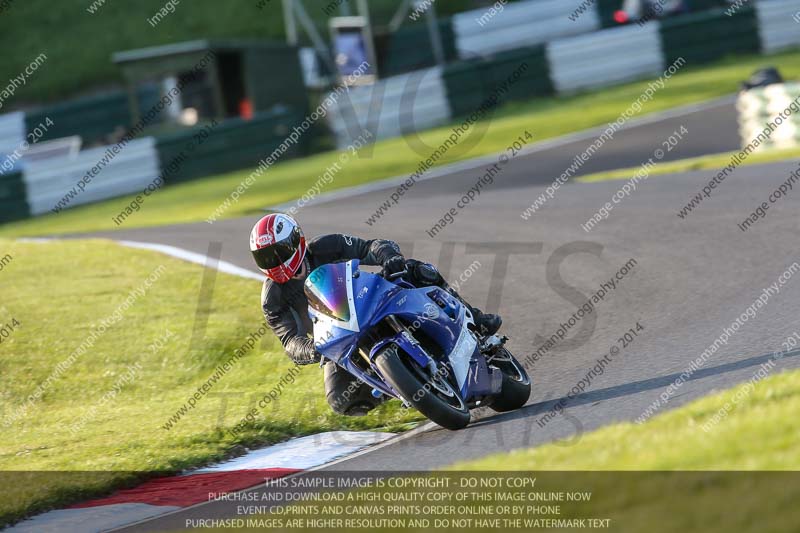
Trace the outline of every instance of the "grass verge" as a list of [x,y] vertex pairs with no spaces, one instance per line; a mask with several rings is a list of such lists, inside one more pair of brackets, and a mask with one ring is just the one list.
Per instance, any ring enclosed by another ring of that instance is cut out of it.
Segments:
[[[617,119],[647,88],[649,80],[574,96],[542,98],[523,103],[511,103],[497,110],[477,144],[470,139],[453,148],[437,163],[444,164],[501,151],[527,129],[538,141],[602,125]],[[776,55],[737,57],[708,66],[687,66],[669,80],[653,99],[643,105],[641,113],[647,114],[710,99],[735,92],[740,82],[758,68],[768,65],[778,66],[787,79],[800,78],[800,50]],[[130,217],[120,228],[143,227],[202,221],[209,217],[249,174],[248,170],[208,178],[163,189],[147,199],[141,210]],[[338,152],[328,152],[275,165],[259,178],[243,196],[224,213],[224,218],[258,214],[263,207],[290,201],[305,194],[338,158]],[[433,149],[413,146],[404,137],[377,142],[369,154],[362,150],[358,158],[351,157],[322,192],[413,172],[420,161],[429,157]],[[106,201],[28,220],[0,226],[0,236],[51,235],[118,229],[112,221],[132,200],[131,196]],[[450,126],[419,133],[419,139],[429,147],[436,147],[450,135]]]
[[[573,446],[555,443],[457,464],[452,470],[471,471],[560,471],[558,475],[576,484],[593,487],[597,499],[579,509],[584,516],[601,514],[612,518],[621,531],[768,531],[779,532],[792,530],[800,520],[800,511],[795,503],[800,493],[800,480],[795,472],[768,472],[800,469],[800,423],[794,415],[800,408],[800,370],[770,376],[754,384],[748,383],[706,397],[637,425],[632,423],[617,424],[586,434]],[[655,472],[646,476],[621,473],[630,470]],[[564,473],[564,471],[615,471],[610,473]]]
[[[739,151],[684,159],[680,160],[655,164],[649,172],[647,176],[681,173],[691,171],[723,168],[731,162],[731,157]],[[796,159],[800,159],[800,148],[793,148],[789,149],[771,150],[751,154],[740,166],[746,166],[756,164],[763,164]],[[588,183],[628,179],[632,178],[640,167],[635,167],[591,174],[576,178],[577,182]]]
[[[433,474],[415,473],[442,483],[427,485],[422,478],[360,490],[351,498],[308,500],[292,510],[256,518],[288,521],[299,518],[343,520],[330,531],[348,531],[348,518],[379,523],[380,517],[404,521],[404,525],[370,528],[377,531],[419,531],[419,519],[429,519],[428,527],[451,531],[523,530],[528,531],[585,531],[594,527],[623,532],[782,532],[795,530],[800,520],[800,509],[796,503],[800,490],[800,475],[782,470],[800,470],[800,423],[794,415],[800,408],[800,371],[794,370],[719,392],[655,417],[642,424],[620,423],[583,435],[577,442],[564,441],[460,463]],[[535,500],[530,495],[562,494],[563,499]],[[754,376],[767,375],[770,367],[754,368]],[[607,522],[589,525],[588,518]],[[345,506],[341,514],[331,502]],[[382,503],[387,512],[373,510]],[[241,531],[257,531],[254,526]]]
[[[568,446],[558,443],[491,456],[479,460],[456,464],[454,470],[515,470],[530,471],[553,470],[653,470],[705,470],[710,471],[739,470],[759,471],[766,470],[800,470],[800,420],[793,416],[800,408],[800,371],[791,371],[771,376],[752,385],[746,384],[714,394],[653,418],[643,424],[627,423],[617,424],[583,435],[576,444]],[[720,422],[714,424],[714,414],[727,413]]]
[[[399,408],[398,402],[388,402],[366,417],[350,418],[333,414],[325,400],[319,366],[301,367],[276,401],[271,402],[235,437],[228,431],[294,367],[271,333],[245,353],[170,430],[163,428],[170,418],[263,323],[256,282],[219,273],[214,277],[201,267],[147,251],[129,249],[101,240],[37,243],[0,240],[5,256],[1,273],[0,325],[10,324],[11,334],[0,338],[0,388],[3,406],[0,436],[0,478],[13,482],[0,483],[0,525],[34,512],[63,505],[133,483],[155,472],[173,472],[238,454],[248,447],[278,442],[287,438],[337,429],[404,429],[420,415]],[[204,275],[213,288],[210,299],[199,299]],[[22,472],[70,472],[74,474],[28,476]],[[76,358],[70,357],[88,338],[93,340]],[[199,300],[209,312],[195,320]],[[27,400],[41,386],[45,392],[31,403]],[[199,331],[198,343],[190,340]],[[143,285],[150,275],[151,287]]]

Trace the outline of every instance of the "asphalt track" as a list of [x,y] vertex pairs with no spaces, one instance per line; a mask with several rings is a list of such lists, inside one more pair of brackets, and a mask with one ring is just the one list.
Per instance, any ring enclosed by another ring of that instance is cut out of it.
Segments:
[[[558,345],[529,368],[535,383],[527,407],[504,415],[483,412],[466,430],[451,432],[429,425],[326,468],[342,470],[391,470],[430,469],[492,453],[568,438],[565,447],[581,438],[581,433],[618,421],[633,421],[770,285],[800,257],[797,246],[800,191],[793,191],[770,208],[766,217],[745,233],[736,225],[785,180],[798,162],[744,167],[725,180],[690,216],[681,220],[675,213],[699,192],[714,173],[709,171],[652,177],[613,209],[608,218],[587,234],[580,226],[610,199],[624,182],[570,183],[527,221],[519,215],[592,139],[558,143],[511,160],[500,175],[433,240],[425,233],[480,177],[482,169],[464,170],[416,184],[380,221],[370,227],[364,222],[391,191],[379,190],[304,207],[297,215],[308,235],[337,231],[368,237],[388,237],[400,242],[406,253],[441,265],[448,278],[455,281],[475,259],[480,262],[469,279],[462,278],[460,292],[476,305],[501,312],[512,350],[524,360],[574,314],[581,303],[632,258],[637,262],[586,318],[578,322]],[[800,275],[799,271],[698,370],[672,395],[664,409],[677,407],[704,394],[748,380],[791,333],[800,328]],[[736,149],[739,142],[730,100],[694,112],[637,125],[620,132],[585,165],[581,173],[639,165],[675,130],[684,125],[690,133],[664,160]],[[223,242],[222,259],[251,269],[247,240],[252,218],[151,229],[129,230],[94,236],[163,243],[205,254],[211,241]],[[567,416],[558,416],[542,426],[536,422],[573,388],[637,321],[645,328],[566,409]],[[214,502],[124,529],[128,531],[183,530],[187,518],[234,516],[236,503]],[[778,369],[800,367],[800,358],[791,355],[779,362]]]

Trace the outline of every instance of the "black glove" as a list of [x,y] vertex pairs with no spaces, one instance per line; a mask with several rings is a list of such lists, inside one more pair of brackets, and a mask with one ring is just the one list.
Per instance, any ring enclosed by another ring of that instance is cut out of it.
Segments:
[[308,337],[302,336],[296,336],[289,340],[284,347],[287,354],[297,365],[305,365],[317,363],[321,360],[321,355],[316,349],[314,340]]
[[406,270],[406,261],[402,255],[396,255],[387,260],[383,265],[383,268],[381,274],[385,278],[393,274]]
[[445,288],[447,284],[437,269],[431,264],[414,260],[407,260],[407,267],[410,273],[409,280],[418,287],[437,286]]

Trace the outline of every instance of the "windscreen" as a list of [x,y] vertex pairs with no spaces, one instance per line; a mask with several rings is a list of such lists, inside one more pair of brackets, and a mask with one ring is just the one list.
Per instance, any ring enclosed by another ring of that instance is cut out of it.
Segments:
[[305,283],[305,291],[310,307],[332,318],[346,322],[350,321],[350,308],[347,294],[347,268],[346,263],[337,263],[322,266],[316,269],[310,274]]

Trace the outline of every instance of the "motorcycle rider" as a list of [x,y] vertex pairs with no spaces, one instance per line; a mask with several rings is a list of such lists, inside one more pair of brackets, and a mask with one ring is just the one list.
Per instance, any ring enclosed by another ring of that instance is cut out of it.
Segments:
[[[322,235],[307,242],[300,227],[294,219],[286,214],[278,213],[262,217],[253,227],[250,237],[250,249],[258,267],[267,276],[262,289],[262,309],[267,323],[281,342],[288,356],[298,365],[313,364],[322,360],[312,339],[313,327],[308,312],[308,301],[304,292],[304,281],[313,270],[325,264],[357,259],[364,265],[381,266],[384,276],[408,270],[404,278],[418,287],[437,285],[450,292],[464,302],[447,284],[436,268],[429,264],[404,258],[398,245],[393,241],[381,239],[366,240],[343,234]],[[324,363],[324,379],[327,401],[334,411],[340,414],[355,416],[364,415],[382,401],[371,396],[371,388],[331,361]],[[473,313],[475,324],[483,335],[493,335],[502,326],[500,317],[493,314],[485,314],[465,303]]]

